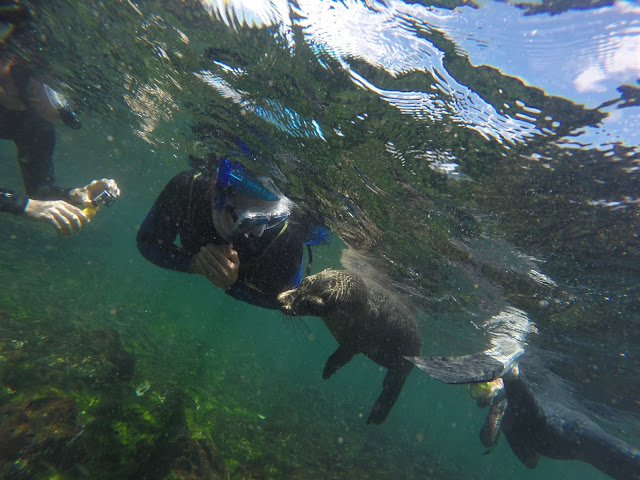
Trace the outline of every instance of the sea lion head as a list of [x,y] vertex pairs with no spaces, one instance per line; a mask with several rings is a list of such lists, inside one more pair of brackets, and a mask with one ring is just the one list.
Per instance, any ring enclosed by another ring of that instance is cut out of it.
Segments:
[[343,270],[327,269],[317,274],[306,277],[296,289],[286,291],[277,296],[281,311],[287,315],[298,316],[323,316],[345,309],[359,309],[367,300],[367,291],[366,287],[360,278]]
[[323,311],[324,303],[323,299],[316,295],[309,295],[305,296],[299,295],[298,289],[292,289],[279,294],[278,301],[280,305],[280,309],[284,314],[292,316],[303,316],[307,315],[316,316],[321,316]]

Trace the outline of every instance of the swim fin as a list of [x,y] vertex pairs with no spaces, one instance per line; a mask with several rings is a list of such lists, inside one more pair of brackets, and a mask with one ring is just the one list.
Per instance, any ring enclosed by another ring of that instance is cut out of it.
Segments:
[[491,381],[503,375],[512,369],[517,359],[525,351],[518,342],[512,341],[482,352],[465,356],[453,357],[403,357],[438,381],[449,384],[461,384],[485,382]]

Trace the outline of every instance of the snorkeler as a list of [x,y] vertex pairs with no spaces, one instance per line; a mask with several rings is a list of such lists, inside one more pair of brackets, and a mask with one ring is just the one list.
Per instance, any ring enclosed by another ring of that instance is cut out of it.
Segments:
[[[266,308],[279,309],[277,298],[281,292],[298,286],[302,278],[303,251],[306,230],[290,219],[293,203],[281,193],[270,179],[254,177],[240,162],[222,158],[216,169],[210,168],[180,172],[166,185],[140,227],[137,237],[138,248],[143,256],[156,265],[173,270],[203,275],[214,285],[237,299]],[[174,243],[179,235],[180,247]]]
[[[615,479],[624,480],[640,479],[640,451],[606,432],[585,415],[548,400],[542,401],[534,394],[533,389],[517,364],[511,366],[501,377],[491,379],[491,374],[496,371],[497,362],[487,362],[486,356],[482,353],[463,357],[426,358],[422,357],[405,357],[437,380],[447,383],[467,383],[471,380],[470,393],[480,407],[490,406],[489,412],[480,432],[480,437],[484,446],[491,450],[497,443],[501,429],[513,452],[524,465],[532,469],[536,467],[540,456],[562,460],[578,460],[586,462]],[[456,369],[474,362],[477,358],[481,363],[494,365],[487,370],[488,378],[482,378],[478,373],[483,367],[476,368],[468,380],[464,380],[465,372]]]
[[[95,208],[103,201],[111,201],[120,194],[116,181],[110,179],[95,180],[81,188],[62,188],[56,185],[52,158],[56,139],[54,122],[61,121],[67,126],[77,131],[81,126],[67,99],[38,79],[33,69],[7,50],[4,43],[0,55],[0,139],[11,140],[16,144],[18,162],[26,192],[26,196],[0,186],[0,212],[6,212],[35,221],[51,224],[56,230],[66,235],[77,230],[90,220]],[[25,29],[31,16],[26,8],[18,2],[3,2],[0,12],[0,26],[5,38],[16,31]]]

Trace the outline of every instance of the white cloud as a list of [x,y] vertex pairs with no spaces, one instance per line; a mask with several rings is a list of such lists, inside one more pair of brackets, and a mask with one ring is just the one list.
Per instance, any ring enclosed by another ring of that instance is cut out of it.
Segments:
[[640,77],[640,36],[637,28],[628,28],[628,36],[608,37],[599,43],[595,57],[590,60],[586,69],[580,72],[574,80],[574,85],[577,91],[581,93],[590,91],[595,92],[603,92],[608,89],[601,83],[607,80],[612,80],[621,83],[627,81],[630,75]]

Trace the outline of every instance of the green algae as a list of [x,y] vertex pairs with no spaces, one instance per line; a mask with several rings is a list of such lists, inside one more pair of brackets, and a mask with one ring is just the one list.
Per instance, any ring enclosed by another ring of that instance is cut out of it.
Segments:
[[[142,396],[136,395],[137,378],[127,379],[111,374],[110,381],[94,382],[92,378],[104,376],[101,369],[111,372],[106,353],[95,348],[90,353],[83,351],[85,363],[93,365],[90,370],[77,368],[76,353],[67,341],[59,340],[65,351],[57,351],[54,343],[39,349],[26,348],[19,358],[8,356],[8,368],[13,371],[19,366],[20,376],[31,377],[31,381],[16,384],[16,375],[0,376],[6,394],[0,404],[17,406],[26,399],[45,398],[49,395],[72,400],[77,410],[75,418],[83,448],[76,461],[54,472],[38,473],[35,465],[39,465],[39,452],[32,451],[22,459],[26,468],[33,469],[35,478],[83,478],[87,475],[98,480],[110,478],[141,478],[146,475],[169,479],[196,478],[251,479],[320,478],[328,474],[322,451],[307,434],[297,433],[294,426],[281,419],[270,418],[265,412],[253,407],[255,402],[240,392],[250,385],[240,381],[237,385],[221,379],[203,389],[190,384],[188,395],[175,385],[153,382],[151,388]],[[49,323],[50,330],[40,327],[38,333],[47,337],[72,335],[79,349],[85,348],[83,338],[96,338],[91,330],[68,330]],[[20,319],[5,317],[4,334],[17,334],[23,324]],[[42,377],[38,367],[44,361],[56,373]],[[113,348],[104,342],[103,346],[113,355]],[[321,425],[324,420],[320,416],[312,422]],[[332,429],[330,421],[324,428]]]

